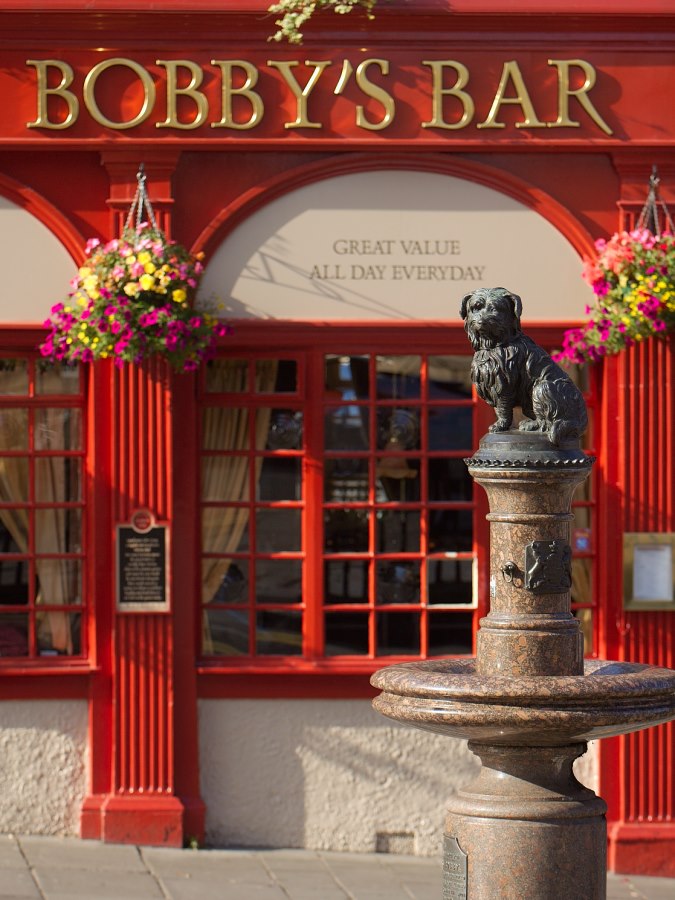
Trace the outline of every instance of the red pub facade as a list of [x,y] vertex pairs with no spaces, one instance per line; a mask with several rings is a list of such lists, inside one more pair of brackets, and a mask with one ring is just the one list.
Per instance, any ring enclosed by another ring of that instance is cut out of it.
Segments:
[[[474,761],[461,743],[402,730],[371,713],[369,675],[392,661],[473,653],[476,627],[488,604],[486,500],[474,492],[463,463],[492,418],[471,392],[469,348],[458,313],[461,296],[475,287],[503,284],[523,295],[526,330],[551,349],[592,299],[580,269],[595,240],[636,222],[653,164],[659,167],[664,201],[675,201],[675,13],[667,0],[558,2],[473,0],[380,3],[375,17],[317,15],[300,46],[266,41],[274,22],[259,0],[159,0],[15,2],[0,3],[0,215],[5,281],[0,304],[0,734],[11,788],[0,800],[0,829],[177,846],[193,839],[212,843],[436,853],[446,797],[470,773]],[[649,341],[576,375],[587,394],[591,422],[586,447],[598,457],[591,481],[575,501],[573,606],[583,625],[588,655],[675,666],[673,604],[642,610],[624,606],[624,534],[675,532],[673,343]],[[173,374],[161,360],[118,368],[109,361],[74,368],[46,366],[36,349],[50,305],[64,299],[88,238],[120,234],[144,163],[152,206],[165,233],[206,257],[198,304],[234,325],[213,359],[195,374]],[[675,875],[675,737],[670,724],[592,747],[583,774],[609,803],[610,866],[617,871]],[[131,594],[122,588],[139,545],[155,560]]]

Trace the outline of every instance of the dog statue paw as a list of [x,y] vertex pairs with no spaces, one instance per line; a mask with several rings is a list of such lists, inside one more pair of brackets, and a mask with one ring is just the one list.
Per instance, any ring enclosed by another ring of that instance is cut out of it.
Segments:
[[520,407],[526,419],[520,424],[520,430],[545,433],[550,443],[557,447],[561,442],[579,439],[587,428],[587,412],[582,394],[566,373],[553,361],[549,355],[521,330],[522,301],[519,296],[502,287],[477,289],[463,297],[460,311],[469,340],[474,350],[471,372],[472,380],[480,397],[497,410],[497,420],[489,429],[490,433],[508,431],[511,426],[514,408]]

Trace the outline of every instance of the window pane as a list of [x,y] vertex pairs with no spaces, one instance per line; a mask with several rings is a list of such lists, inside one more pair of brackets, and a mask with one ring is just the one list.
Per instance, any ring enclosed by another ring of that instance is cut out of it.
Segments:
[[367,408],[352,405],[333,408],[328,408],[325,413],[325,449],[345,451],[350,450],[366,450],[370,447],[369,432],[369,413]]
[[376,466],[376,501],[380,503],[395,502],[401,503],[420,501],[420,481],[419,477],[421,462],[418,458],[391,457],[379,457]]
[[465,450],[470,453],[473,446],[473,411],[471,407],[430,407],[428,416],[429,426],[429,435],[428,446],[430,451],[454,450],[452,451]]
[[[8,503],[26,502],[30,500],[29,491],[29,472],[28,459],[19,457],[0,457],[0,501]],[[0,513],[0,517],[9,524],[13,513],[7,512]]]
[[76,450],[81,448],[81,417],[79,409],[70,408],[35,409],[35,450]]
[[470,560],[428,560],[427,566],[428,588],[429,603],[448,604],[471,604],[473,597],[473,576],[472,578],[473,564]]
[[288,611],[261,611],[256,614],[256,653],[260,655],[302,655],[302,616],[300,612]]
[[368,613],[346,613],[326,614],[325,619],[325,654],[329,657],[344,655],[368,655]]
[[293,360],[258,360],[255,365],[256,377],[256,392],[272,393],[296,393],[298,389],[297,378],[297,362]]
[[592,559],[588,558],[573,558],[572,563],[572,576],[571,599],[573,603],[590,604],[593,602],[592,570]]
[[325,591],[324,602],[328,604],[337,603],[368,603],[368,562],[361,560],[332,560],[324,562],[324,587]]
[[248,410],[236,407],[224,408],[207,408],[203,409],[202,432],[202,447],[207,450],[247,450],[250,445]]
[[377,567],[376,599],[378,603],[418,603],[420,599],[420,562],[380,562]]
[[209,559],[202,562],[202,603],[244,604],[248,603],[249,565],[248,560],[240,559],[232,560],[224,559]]
[[53,364],[41,360],[36,363],[35,390],[37,394],[48,394],[69,395],[78,394],[80,390],[81,368],[77,365]]
[[260,603],[300,603],[302,599],[302,562],[298,560],[258,560],[255,565],[256,579],[255,585],[256,601]]
[[417,552],[420,548],[420,511],[378,510],[376,517],[376,539],[377,551],[382,553]]
[[377,356],[376,361],[376,373],[377,395],[378,399],[393,399],[420,398],[420,372],[421,356]]
[[201,473],[201,494],[203,500],[216,501],[228,501],[233,502],[249,500],[249,461],[247,457],[239,456],[204,456],[202,460]]
[[465,356],[430,356],[428,362],[429,399],[470,399],[472,395],[472,387],[470,373],[472,355]]
[[0,450],[16,450],[27,449],[28,445],[28,411],[25,409],[0,409]]
[[205,610],[203,620],[203,651],[205,655],[232,656],[248,655],[249,650],[249,617],[248,612],[236,610]]
[[328,502],[356,502],[368,500],[368,460],[361,458],[340,458],[338,459],[326,459],[324,466],[324,499]]
[[301,466],[301,458],[277,457],[268,457],[259,461],[261,465],[260,475],[257,482],[257,499],[264,501],[295,501],[300,500],[302,495]]
[[377,613],[377,656],[402,655],[420,655],[420,619],[417,613],[405,612],[407,613]]
[[388,408],[380,408],[377,412],[377,449],[396,452],[420,449],[420,413],[418,409]]
[[51,611],[36,613],[36,627],[38,652],[40,656],[77,655],[81,654],[81,615],[77,613],[69,613]]
[[248,530],[249,510],[245,508],[224,508],[211,508],[202,510],[202,547],[205,552],[209,552],[225,554],[244,551],[248,549]]
[[368,552],[368,520],[369,514],[367,510],[344,509],[331,509],[324,512],[324,543],[326,551],[335,553],[342,552]]
[[303,415],[301,411],[285,409],[274,409],[262,407],[256,411],[256,449],[263,450],[301,450],[303,438]]
[[429,513],[429,552],[462,552],[471,550],[473,533],[472,522],[472,512],[468,510],[444,510],[432,509]]
[[81,564],[79,560],[53,559],[37,559],[36,564],[37,574],[39,583],[36,602],[40,604],[81,604]]
[[27,560],[12,560],[0,559],[0,605],[24,605],[28,603],[29,597],[29,565]]
[[35,510],[35,522],[36,532],[35,536],[36,552],[41,553],[72,553],[81,551],[81,509],[72,509],[55,508],[51,509]]
[[0,359],[0,394],[5,395],[28,395],[28,380],[27,361],[20,359],[13,359]]
[[439,501],[472,501],[473,482],[463,459],[457,458],[430,458],[428,462],[428,497],[430,502]]
[[77,501],[81,499],[81,463],[79,459],[56,457],[35,459],[35,497],[38,502],[60,502]]
[[243,392],[248,390],[248,361],[243,359],[209,360],[206,366],[206,390],[210,392]]
[[325,388],[326,394],[343,400],[368,399],[369,395],[369,356],[349,356],[328,354],[325,358]]
[[256,545],[257,551],[270,553],[301,550],[301,510],[273,509],[258,509],[256,513]]
[[23,614],[0,614],[0,658],[9,657],[20,657],[27,656],[29,651],[28,634],[28,616]]
[[471,613],[429,613],[428,651],[430,656],[457,655],[471,654],[473,647],[473,617]]

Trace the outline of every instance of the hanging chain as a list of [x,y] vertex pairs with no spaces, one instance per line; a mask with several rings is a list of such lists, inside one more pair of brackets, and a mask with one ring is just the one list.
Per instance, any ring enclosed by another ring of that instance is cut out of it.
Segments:
[[639,215],[637,223],[637,229],[646,229],[658,238],[664,232],[672,234],[675,230],[668,208],[664,201],[659,199],[658,192],[660,181],[656,165],[654,165],[649,180],[649,188],[646,201]]
[[137,189],[129,210],[125,224],[125,230],[131,228],[135,212],[136,220],[135,225],[137,230],[141,224],[145,220],[143,216],[144,210],[147,216],[147,219],[155,230],[159,230],[156,221],[154,213],[146,188],[146,176],[143,163],[141,163],[137,173]]

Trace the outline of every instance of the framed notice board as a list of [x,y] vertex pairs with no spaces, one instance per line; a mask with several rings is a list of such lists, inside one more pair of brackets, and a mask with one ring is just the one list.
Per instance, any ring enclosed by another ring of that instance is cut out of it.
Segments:
[[675,611],[675,533],[624,533],[624,608],[633,611],[649,611],[660,610]]
[[166,612],[170,611],[169,580],[169,530],[167,525],[155,523],[151,514],[144,510],[138,510],[133,514],[129,523],[116,525],[116,605],[119,612]]

